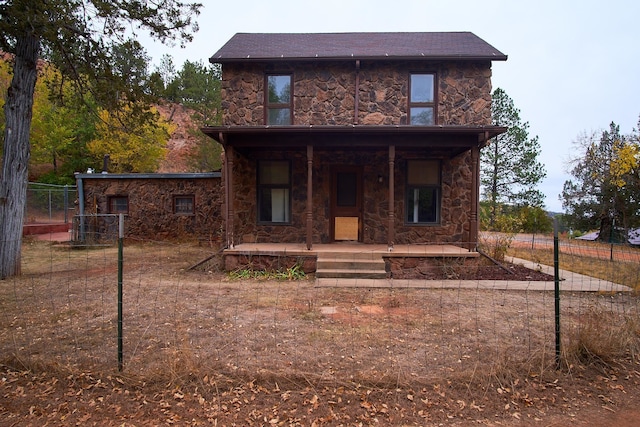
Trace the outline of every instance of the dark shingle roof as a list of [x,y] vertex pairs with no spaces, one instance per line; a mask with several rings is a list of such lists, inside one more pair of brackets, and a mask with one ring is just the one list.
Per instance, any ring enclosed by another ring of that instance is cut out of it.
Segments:
[[393,59],[433,59],[506,60],[508,57],[471,32],[388,32],[384,33],[272,33],[237,33],[219,50],[209,60],[213,63],[218,63],[253,60],[296,60]]

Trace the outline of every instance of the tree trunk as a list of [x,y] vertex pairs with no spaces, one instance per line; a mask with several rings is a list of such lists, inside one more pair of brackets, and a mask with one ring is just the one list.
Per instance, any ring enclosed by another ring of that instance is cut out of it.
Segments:
[[612,242],[613,237],[613,226],[612,219],[607,215],[601,215],[600,227],[599,232],[597,240],[604,242]]
[[35,83],[37,78],[37,63],[41,41],[31,33],[16,40],[16,51],[13,76],[4,107],[5,115],[4,149],[3,154],[2,173],[0,177],[0,279],[20,274],[21,270],[21,248],[28,179],[28,165],[30,152],[29,141]]

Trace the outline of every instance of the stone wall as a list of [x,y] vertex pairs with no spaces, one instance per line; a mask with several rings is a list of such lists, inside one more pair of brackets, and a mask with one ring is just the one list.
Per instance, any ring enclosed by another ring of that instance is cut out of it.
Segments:
[[[142,178],[132,174],[120,175],[84,174],[78,178],[78,184],[82,186],[84,197],[84,214],[108,214],[108,201],[110,196],[128,196],[129,209],[125,222],[125,237],[160,240],[165,239],[195,239],[222,243],[224,235],[224,223],[222,214],[224,195],[220,177],[212,174],[179,174],[172,178],[170,174],[146,175]],[[195,213],[191,215],[179,215],[173,213],[173,196],[193,195],[195,199]]]
[[[358,70],[355,62],[291,62],[280,64],[254,63],[224,63],[222,87],[223,124],[230,126],[264,126],[264,97],[265,75],[269,73],[291,73],[293,77],[294,125],[350,125],[356,123],[363,125],[407,125],[409,74],[416,72],[431,72],[436,74],[438,125],[469,125],[478,126],[491,124],[491,63],[487,61],[362,61]],[[405,151],[397,144],[395,167],[395,243],[446,242],[465,243],[469,241],[471,204],[472,161],[470,151],[456,156],[443,151]],[[234,241],[304,243],[306,236],[306,195],[307,171],[306,152],[302,149],[279,149],[271,151],[245,151],[237,153],[234,160]],[[363,215],[362,242],[367,243],[386,243],[388,224],[388,152],[386,148],[351,151],[340,149],[348,144],[330,141],[335,150],[323,149],[327,141],[304,141],[314,146],[313,175],[313,243],[330,243],[330,221],[331,167],[335,165],[361,166],[363,175]],[[441,160],[441,207],[439,225],[414,225],[405,223],[406,162],[411,159],[435,159]],[[282,225],[257,223],[256,166],[260,159],[288,159],[292,163],[291,223]]]
[[297,266],[300,270],[306,274],[316,273],[317,255],[301,256],[273,255],[253,255],[230,253],[223,254],[223,255],[222,267],[224,271],[235,271],[244,270],[282,272]]
[[295,63],[284,66],[253,64],[225,64],[223,70],[222,92],[223,124],[234,126],[264,125],[264,90],[266,73],[293,73],[294,125],[347,125],[355,123],[356,87],[356,71],[358,74],[358,124],[369,125],[403,125],[407,123],[409,73],[418,72],[432,72],[436,74],[437,90],[437,125],[491,125],[491,62],[455,61],[422,63],[406,61],[372,62],[362,61],[358,72],[354,62]]

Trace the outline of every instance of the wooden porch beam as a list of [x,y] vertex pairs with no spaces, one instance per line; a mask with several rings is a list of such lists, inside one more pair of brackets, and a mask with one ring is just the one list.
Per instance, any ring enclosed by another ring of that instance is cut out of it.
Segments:
[[395,190],[394,176],[395,164],[395,145],[389,145],[389,168],[388,209],[388,247],[389,251],[393,250],[395,235],[395,208],[394,210],[395,202],[394,198]]
[[232,146],[225,146],[225,174],[227,184],[225,189],[227,210],[226,227],[226,232],[227,248],[235,248],[234,237],[234,214],[233,201],[235,198],[233,186],[234,150]]
[[480,158],[479,147],[475,147],[471,149],[472,163],[471,203],[468,250],[473,251],[477,250],[479,223],[478,213],[479,209],[479,182],[480,164],[479,166]]
[[307,250],[312,250],[313,225],[313,190],[312,186],[313,180],[313,145],[307,145],[307,184],[306,217],[306,244]]

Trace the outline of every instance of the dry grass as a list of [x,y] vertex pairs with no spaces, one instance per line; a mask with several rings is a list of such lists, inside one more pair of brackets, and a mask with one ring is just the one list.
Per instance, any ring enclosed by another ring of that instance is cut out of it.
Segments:
[[[214,269],[215,259],[205,271],[191,271],[189,267],[211,256],[216,250],[196,244],[126,244],[124,252],[124,372],[117,372],[116,312],[117,250],[111,247],[71,250],[39,242],[25,244],[23,277],[0,281],[0,362],[3,373],[4,416],[39,424],[84,424],[89,416],[98,424],[154,425],[158,423],[240,425],[276,423],[290,425],[471,425],[509,425],[515,419],[550,425],[566,419],[567,401],[577,408],[600,408],[599,398],[611,400],[635,391],[629,379],[634,378],[639,345],[636,295],[562,294],[563,370],[555,370],[553,296],[546,292],[451,288],[419,289],[316,288],[313,281],[233,280]],[[620,364],[631,359],[623,392],[617,386]]]
[[502,233],[484,233],[480,235],[479,249],[492,258],[498,261],[503,261],[510,247],[514,237],[514,234]]
[[563,359],[568,367],[579,365],[611,366],[621,359],[628,357],[637,360],[640,353],[640,327],[636,316],[617,315],[600,307],[589,307],[585,312],[581,313],[578,320],[572,323],[571,328],[565,328]]
[[[579,242],[571,241],[571,243],[562,245],[559,258],[559,265],[561,269],[628,286],[636,291],[640,290],[640,250],[625,246],[614,247],[613,262],[611,258],[610,245],[590,242]],[[530,245],[511,245],[507,253],[511,256],[550,266],[554,266],[553,248],[548,246],[531,249]]]
[[[220,272],[188,272],[188,267],[212,254],[212,249],[187,243],[126,245],[125,252],[124,308],[125,373],[149,383],[180,384],[199,382],[214,375],[249,380],[258,378],[301,385],[326,383],[335,385],[366,384],[377,387],[418,386],[449,378],[464,384],[498,384],[504,388],[530,373],[539,377],[553,370],[553,299],[548,293],[473,289],[383,289],[315,288],[313,280],[281,281],[231,280]],[[31,242],[25,246],[24,276],[0,282],[0,353],[5,355],[4,364],[20,365],[27,369],[51,369],[112,372],[116,370],[116,249],[110,247],[87,250],[59,248],[40,242]],[[634,296],[567,294],[563,297],[566,358],[569,364],[615,359],[625,348],[636,355],[637,336],[632,326],[637,312]],[[625,325],[626,336],[608,325]],[[594,359],[585,359],[584,354],[594,355]]]

